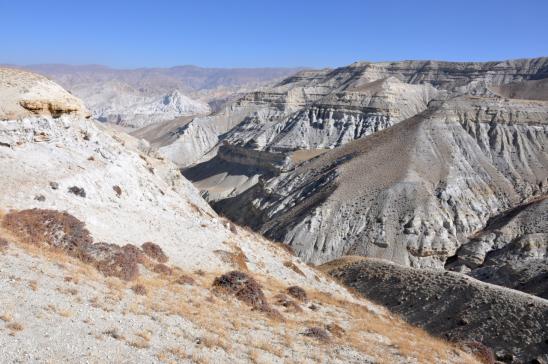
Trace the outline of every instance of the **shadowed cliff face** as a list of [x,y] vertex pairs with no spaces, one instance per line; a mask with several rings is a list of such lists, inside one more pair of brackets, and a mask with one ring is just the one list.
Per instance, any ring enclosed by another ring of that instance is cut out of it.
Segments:
[[353,257],[345,257],[320,268],[369,299],[384,305],[410,322],[424,328],[431,333],[452,340],[472,340],[480,342],[494,350],[498,358],[505,362],[520,363],[536,359],[542,362],[548,359],[548,343],[545,338],[548,322],[548,301],[509,289],[484,283],[457,273],[437,270],[411,268],[398,265],[384,260]]

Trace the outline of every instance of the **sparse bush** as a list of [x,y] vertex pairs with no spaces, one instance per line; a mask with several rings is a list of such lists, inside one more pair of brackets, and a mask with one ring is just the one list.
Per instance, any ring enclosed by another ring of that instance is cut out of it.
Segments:
[[331,323],[327,325],[326,324],[326,329],[333,335],[339,338],[343,336],[345,334],[345,330],[341,327],[335,323]]
[[232,271],[214,279],[213,286],[216,288],[233,295],[240,300],[255,308],[261,309],[268,306],[268,303],[260,285],[249,274],[238,271]]
[[86,196],[86,193],[84,189],[76,186],[71,186],[73,187],[68,188],[68,192],[72,193],[83,198],[87,197]]
[[223,250],[215,250],[214,252],[219,256],[222,261],[231,265],[236,269],[238,269],[241,271],[248,271],[247,263],[248,259],[240,247],[235,247],[236,253],[231,252]]
[[274,296],[275,301],[275,304],[282,306],[288,309],[288,311],[298,312],[302,312],[302,308],[300,307],[298,303],[290,299],[289,298],[289,297],[284,294],[281,293]]
[[195,284],[195,280],[191,277],[187,275],[183,274],[182,273],[175,281],[175,283],[183,285],[193,285]]
[[89,247],[86,252],[86,257],[92,265],[93,265],[102,273],[107,276],[112,276],[117,277],[123,280],[130,281],[136,279],[139,275],[139,268],[140,256],[135,251],[134,246],[127,244],[123,248],[113,244],[99,243]]
[[169,260],[167,256],[163,251],[160,246],[152,242],[145,242],[141,247],[145,254],[151,258],[154,259],[160,263],[165,263]]
[[92,244],[93,241],[89,232],[85,227],[85,224],[70,214],[53,210],[33,209],[8,213],[5,217],[2,224],[4,228],[18,236],[23,242],[35,245],[39,245],[46,244],[52,247],[63,250],[72,256],[78,256],[82,249]]
[[288,288],[287,289],[287,293],[294,298],[300,301],[305,302],[307,301],[307,295],[304,289],[298,286],[292,286]]
[[160,264],[156,264],[153,268],[153,272],[158,273],[156,274],[171,275],[173,272],[173,270],[169,267],[166,265],[162,263],[158,263]]
[[319,327],[309,327],[301,334],[308,337],[311,337],[323,342],[327,342],[330,341],[330,337],[328,332],[324,329]]
[[145,286],[141,284],[136,284],[130,288],[134,291],[134,293],[141,295],[145,295],[147,294],[147,290]]
[[143,263],[145,258],[143,253],[138,247],[129,244],[121,247],[114,244],[100,243],[94,243],[89,231],[85,228],[85,224],[68,213],[51,210],[32,209],[9,213],[4,219],[3,226],[8,230],[20,237],[23,242],[36,245],[45,245],[64,251],[69,255],[79,259],[85,263],[90,264],[106,276],[114,276],[127,281],[136,279],[139,274],[139,263]]
[[50,187],[54,190],[57,190],[59,188],[59,184],[56,182],[49,182]]
[[12,322],[8,324],[7,323],[6,327],[13,332],[20,331],[24,330],[23,329],[23,325],[17,322]]

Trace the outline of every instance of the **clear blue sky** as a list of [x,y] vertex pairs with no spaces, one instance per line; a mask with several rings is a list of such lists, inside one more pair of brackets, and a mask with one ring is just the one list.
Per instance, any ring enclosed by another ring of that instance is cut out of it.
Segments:
[[0,0],[0,63],[31,64],[42,63],[103,64],[119,68],[191,64],[213,67],[301,66],[341,66],[359,60],[437,59],[442,60],[495,60],[528,57],[548,56],[548,0],[430,0],[384,0],[294,1],[229,0],[169,1],[109,0]]

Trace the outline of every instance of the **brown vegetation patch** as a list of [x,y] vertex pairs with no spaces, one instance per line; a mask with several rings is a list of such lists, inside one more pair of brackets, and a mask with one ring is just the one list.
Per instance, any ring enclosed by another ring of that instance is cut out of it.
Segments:
[[194,278],[184,274],[181,274],[175,281],[175,283],[183,285],[194,285],[195,283],[195,282]]
[[136,279],[139,275],[139,263],[142,263],[142,253],[138,253],[138,248],[129,244],[121,247],[114,244],[100,243],[96,243],[88,247],[83,252],[83,260],[92,265],[98,270],[106,276],[113,276],[128,281]]
[[238,271],[232,271],[214,279],[213,287],[225,292],[233,295],[240,300],[255,308],[261,308],[268,305],[268,303],[260,285],[253,277],[246,273]]
[[[63,252],[93,266],[106,276],[112,276],[128,281],[136,279],[139,275],[139,264],[147,263],[145,253],[158,261],[164,262],[169,260],[160,247],[153,243],[147,243],[143,244],[145,252],[133,245],[129,244],[121,247],[117,245],[100,242],[95,244],[84,223],[68,213],[51,210],[32,209],[8,213],[3,219],[2,226],[17,237],[24,243],[40,246],[45,245]],[[170,268],[163,266],[155,266],[155,272],[167,273]]]
[[218,255],[221,260],[225,263],[230,264],[232,267],[241,271],[248,271],[247,262],[248,260],[246,256],[243,252],[239,247],[235,246],[236,253],[223,250],[215,250],[214,253]]
[[330,337],[328,332],[324,329],[319,327],[310,327],[305,330],[302,334],[302,335],[316,339],[323,342],[328,342],[330,341]]
[[256,280],[247,273],[239,271],[232,271],[214,279],[213,285],[214,289],[233,295],[238,299],[258,310],[267,314],[270,318],[282,321],[283,319],[282,315],[276,310],[271,307],[268,303],[260,285]]
[[287,295],[281,293],[274,296],[274,303],[277,305],[285,307],[289,312],[293,312],[297,313],[302,312],[302,309],[298,303],[290,299]]
[[6,327],[13,333],[24,330],[23,329],[23,325],[17,322],[12,322],[6,325]]
[[134,293],[141,295],[146,295],[148,291],[147,290],[145,286],[141,284],[136,284],[131,287]]
[[345,334],[345,330],[341,327],[335,323],[331,323],[327,325],[326,324],[326,329],[333,335],[336,337],[340,338]]
[[67,213],[53,210],[31,209],[8,213],[4,218],[2,224],[4,228],[17,236],[24,242],[29,244],[38,245],[46,244],[55,248],[61,249],[72,256],[78,256],[82,249],[92,244],[93,241],[89,232],[85,227],[84,223]]
[[306,302],[308,298],[307,297],[306,291],[302,288],[298,286],[292,286],[288,288],[287,289],[287,293],[294,298],[300,301],[305,302]]
[[159,263],[160,264],[156,264],[153,268],[153,272],[158,273],[156,274],[171,275],[173,272],[173,270],[165,264]]
[[163,251],[160,246],[152,242],[145,242],[141,247],[144,253],[151,258],[159,262],[160,263],[165,263],[169,260],[167,256]]

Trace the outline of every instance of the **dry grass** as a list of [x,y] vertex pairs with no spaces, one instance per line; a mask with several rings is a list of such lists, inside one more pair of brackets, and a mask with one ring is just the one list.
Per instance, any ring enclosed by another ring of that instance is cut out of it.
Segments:
[[129,345],[136,348],[141,349],[145,349],[150,347],[150,342],[152,335],[150,331],[142,331],[135,334],[136,338],[128,342]]
[[65,309],[62,309],[53,304],[48,304],[47,309],[46,307],[47,310],[56,314],[60,316],[65,317],[67,318],[72,316],[74,314],[70,311]]
[[11,313],[5,313],[1,315],[0,316],[0,320],[4,321],[5,322],[11,322],[13,319],[13,317]]
[[36,291],[38,287],[38,284],[36,280],[30,280],[28,284],[29,288],[30,288],[34,291]]
[[22,331],[24,329],[23,325],[17,322],[11,322],[6,325],[6,328],[10,330],[13,335],[16,332]]

